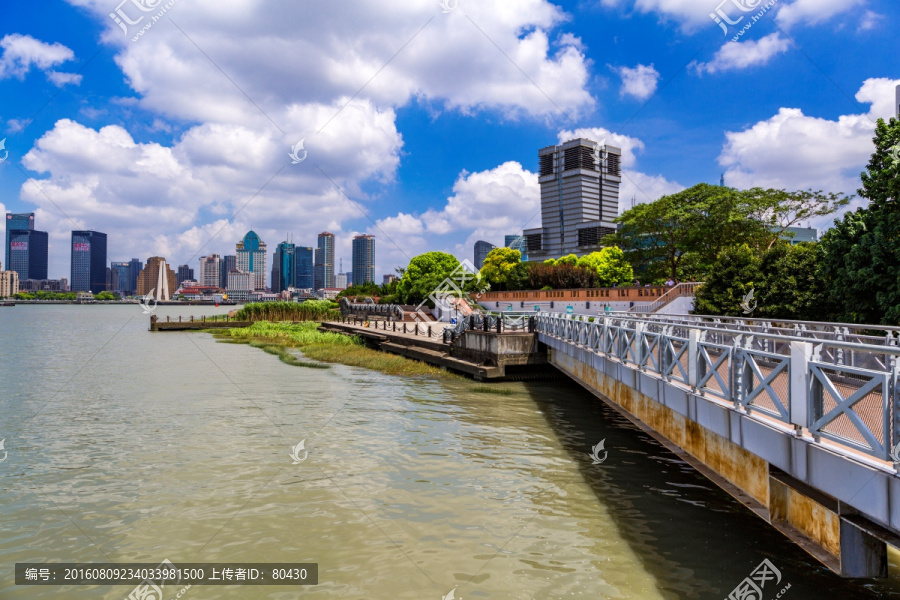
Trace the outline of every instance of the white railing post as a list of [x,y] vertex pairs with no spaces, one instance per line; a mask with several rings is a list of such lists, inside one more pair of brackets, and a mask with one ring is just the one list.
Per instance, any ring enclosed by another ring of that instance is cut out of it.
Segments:
[[635,346],[636,344],[635,358],[638,368],[643,371],[644,370],[643,351],[643,344],[644,330],[646,325],[642,321],[635,324]]
[[702,330],[692,329],[689,330],[688,347],[688,383],[692,389],[696,389],[699,379],[699,344],[702,334]]
[[790,346],[790,368],[789,411],[790,421],[794,426],[796,435],[802,435],[802,428],[810,426],[810,404],[809,363],[812,357],[813,345],[809,342],[791,341]]

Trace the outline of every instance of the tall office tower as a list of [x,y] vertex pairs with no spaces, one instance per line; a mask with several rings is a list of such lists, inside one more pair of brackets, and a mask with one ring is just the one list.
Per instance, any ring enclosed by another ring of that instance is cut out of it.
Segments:
[[515,249],[520,251],[522,261],[524,262],[528,260],[524,235],[506,235],[504,245],[505,247]]
[[177,282],[177,286],[180,287],[183,281],[194,280],[194,271],[187,265],[179,265],[177,271],[176,276]]
[[106,290],[107,237],[105,233],[86,230],[84,231],[72,231],[71,254],[71,292],[86,291],[97,293]]
[[132,258],[129,262],[130,272],[129,274],[131,279],[127,291],[131,294],[135,294],[137,289],[137,278],[144,266],[142,261],[136,258]]
[[367,283],[374,283],[375,279],[375,236],[369,235],[358,235],[353,238],[352,245],[352,285],[361,285]]
[[111,262],[110,266],[111,274],[111,284],[110,291],[116,291],[123,295],[130,295],[134,294],[135,290],[130,288],[132,278],[131,275],[131,263],[127,262]]
[[150,257],[138,277],[136,294],[140,296],[146,296],[152,292],[152,297],[158,301],[168,301],[177,288],[177,275],[168,265],[164,257]]
[[236,268],[241,271],[253,273],[255,278],[254,285],[256,291],[265,291],[266,287],[266,263],[267,259],[266,245],[254,231],[249,231],[244,237],[236,246]]
[[582,256],[601,249],[600,241],[604,236],[615,232],[618,228],[613,221],[618,215],[619,198],[621,149],[581,138],[560,145],[544,148],[539,151],[539,180],[541,187],[542,227],[524,231],[526,249],[531,260],[545,260],[571,254]]
[[48,233],[30,229],[13,229],[7,231],[8,244],[7,257],[7,270],[17,272],[20,280],[44,280],[48,278]]
[[231,271],[236,269],[236,255],[223,255],[220,260],[220,280],[219,287],[223,289],[227,289],[228,281],[228,275]]
[[488,242],[482,241],[477,241],[474,245],[474,264],[476,268],[480,270],[483,267],[484,261],[490,251],[496,248],[496,246]]
[[328,232],[324,232],[318,235],[318,246],[315,251],[315,274],[314,289],[317,290],[328,288],[333,288],[335,283],[334,256],[334,248],[335,236]]
[[222,285],[222,261],[220,255],[216,254],[211,254],[206,256],[200,257],[199,261],[198,278],[197,276],[198,285],[205,287],[213,287],[225,289],[225,285]]
[[347,273],[338,273],[335,277],[335,288],[340,289],[347,289],[349,281]]
[[5,228],[6,229],[4,251],[4,260],[7,265],[7,270],[14,270],[9,267],[10,259],[10,235],[12,230],[34,230],[34,213],[6,213]]
[[295,244],[285,241],[278,245],[275,250],[274,254],[272,270],[272,292],[279,293],[286,290],[290,287],[296,287]]
[[295,246],[294,252],[295,268],[295,287],[299,289],[313,289],[314,285],[314,265],[313,261],[314,253],[314,249],[310,247]]

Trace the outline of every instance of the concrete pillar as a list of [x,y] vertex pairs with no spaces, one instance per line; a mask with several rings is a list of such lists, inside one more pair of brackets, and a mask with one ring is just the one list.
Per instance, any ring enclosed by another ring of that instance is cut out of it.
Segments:
[[888,573],[887,547],[885,542],[873,536],[859,526],[843,517],[840,518],[840,560],[841,576],[851,578],[875,578],[886,577]]

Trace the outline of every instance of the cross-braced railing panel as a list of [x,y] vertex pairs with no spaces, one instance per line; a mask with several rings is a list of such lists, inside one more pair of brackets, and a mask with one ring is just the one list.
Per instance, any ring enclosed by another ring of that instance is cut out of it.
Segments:
[[741,366],[741,393],[737,395],[737,401],[749,411],[757,410],[786,423],[790,423],[790,357],[746,349],[738,349],[737,360]]
[[814,362],[809,364],[811,388],[809,398],[812,421],[809,429],[812,434],[851,446],[862,452],[884,460],[890,460],[891,444],[891,374],[852,367],[837,367],[828,363]]
[[703,393],[708,393],[727,400],[732,400],[732,376],[731,369],[733,347],[704,341],[698,344],[698,357],[699,361],[698,370],[699,375],[696,387]]

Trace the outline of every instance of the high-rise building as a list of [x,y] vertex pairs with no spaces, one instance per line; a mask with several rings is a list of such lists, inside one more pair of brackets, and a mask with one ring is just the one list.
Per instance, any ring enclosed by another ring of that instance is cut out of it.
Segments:
[[348,273],[338,273],[335,277],[335,288],[342,289],[347,289],[349,280],[347,274]]
[[74,293],[79,291],[97,293],[105,291],[106,287],[107,253],[107,234],[95,231],[85,230],[72,232],[71,251],[71,289]]
[[194,280],[194,271],[187,265],[179,265],[177,271],[176,275],[177,281],[177,286],[180,287],[183,281]]
[[220,280],[219,287],[223,289],[227,289],[228,279],[228,273],[236,268],[236,255],[225,255],[221,257],[220,268]]
[[539,181],[541,188],[542,227],[524,231],[526,249],[530,259],[539,261],[571,254],[582,256],[601,249],[600,241],[606,235],[615,233],[617,229],[614,219],[618,216],[619,198],[621,149],[600,144],[588,139],[579,138],[558,146],[545,147],[539,151]]
[[111,262],[110,267],[111,274],[110,281],[111,285],[109,290],[118,292],[122,295],[133,295],[136,290],[131,288],[131,263],[127,262]]
[[[197,281],[199,286],[204,287],[215,287],[224,289],[225,285],[223,285],[221,276],[222,262],[220,255],[216,254],[211,254],[206,256],[200,257]],[[227,278],[225,283],[227,286]]]
[[335,236],[331,233],[327,232],[319,233],[318,240],[318,246],[315,251],[315,268],[314,289],[317,290],[334,287],[334,279],[335,275],[334,264],[334,248]]
[[295,248],[294,244],[286,241],[279,244],[275,250],[273,260],[271,286],[273,293],[279,293],[286,290],[290,287],[296,287],[295,283],[296,279]]
[[314,289],[314,265],[313,261],[314,255],[314,249],[310,247],[295,246],[294,252],[295,266],[295,287],[299,289]]
[[521,255],[521,260],[524,262],[528,260],[528,257],[526,249],[526,241],[524,236],[520,235],[506,235],[505,238],[504,246],[508,248],[519,250]]
[[7,265],[7,270],[12,270],[9,265],[10,263],[10,236],[12,230],[34,230],[35,224],[34,217],[34,213],[6,213],[5,227],[6,233],[4,248],[4,259]]
[[241,271],[254,273],[255,278],[254,285],[256,291],[265,291],[266,287],[266,263],[267,259],[266,245],[254,231],[249,231],[244,237],[236,246],[236,268]]
[[394,282],[399,280],[398,276],[394,274],[387,274],[383,275],[383,285],[388,285]]
[[369,235],[358,235],[353,238],[352,245],[352,285],[361,285],[367,283],[374,283],[375,279],[375,236]]
[[476,268],[480,270],[483,267],[484,261],[487,256],[496,247],[495,245],[485,241],[477,241],[474,245],[474,264]]
[[138,277],[136,294],[140,296],[145,296],[149,294],[158,301],[168,301],[176,290],[178,286],[176,273],[169,267],[165,259],[161,257],[150,257]]
[[8,244],[7,265],[7,270],[18,272],[19,280],[34,279],[42,280],[48,277],[48,233],[29,229],[13,229],[7,231]]
[[130,283],[127,291],[131,294],[136,294],[137,286],[137,278],[144,266],[142,261],[136,258],[132,258],[129,262],[130,272]]

